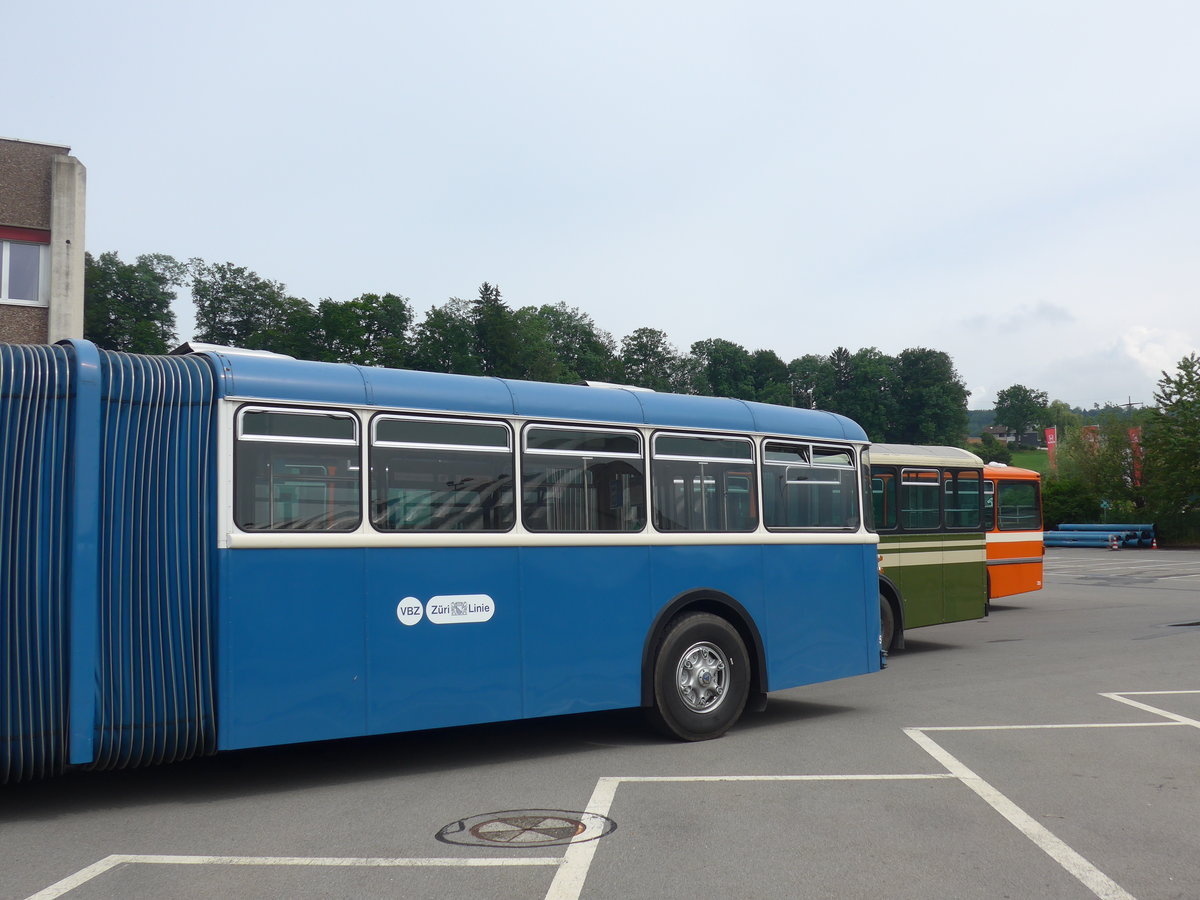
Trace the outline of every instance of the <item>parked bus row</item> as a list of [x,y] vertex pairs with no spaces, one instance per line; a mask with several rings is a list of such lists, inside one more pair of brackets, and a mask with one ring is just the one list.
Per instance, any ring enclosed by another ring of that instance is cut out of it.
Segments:
[[986,614],[989,600],[1041,589],[1044,557],[1039,474],[1030,470],[985,462],[969,451],[951,447],[874,444],[869,448],[874,527],[879,535],[881,636],[885,649],[903,649],[905,631],[918,627],[979,618]]
[[[964,451],[871,446],[859,425],[835,414],[727,399],[663,394],[630,388],[545,384],[301,361],[266,353],[210,348],[159,357],[106,352],[84,340],[46,347],[0,345],[0,636],[0,783],[54,775],[70,766],[109,769],[161,763],[232,749],[640,706],[660,730],[687,741],[717,737],[773,691],[880,670],[884,646],[901,647],[906,629],[983,614],[987,598],[1020,589],[1031,561],[1037,489],[1009,496],[1012,471],[995,472]],[[996,571],[989,569],[992,534],[997,535]]]

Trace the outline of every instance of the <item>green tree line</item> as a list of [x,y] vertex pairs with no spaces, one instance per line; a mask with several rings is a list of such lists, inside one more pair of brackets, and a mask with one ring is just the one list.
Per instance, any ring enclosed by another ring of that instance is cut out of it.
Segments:
[[[968,391],[946,352],[913,347],[891,357],[874,348],[808,354],[787,362],[770,349],[749,350],[722,337],[700,340],[681,352],[660,329],[639,328],[618,341],[587,314],[565,303],[510,308],[497,285],[483,282],[474,298],[452,298],[429,309],[418,322],[409,298],[393,293],[366,293],[349,300],[324,299],[314,303],[290,295],[285,286],[232,263],[182,262],[163,254],[142,255],[129,264],[110,252],[86,257],[85,336],[106,348],[138,353],[166,353],[177,341],[172,303],[186,286],[195,305],[195,341],[278,352],[304,359],[558,382],[601,381],[631,384],[660,391],[712,395],[829,410],[855,419],[876,442],[965,445]],[[1158,407],[1136,411],[1112,406],[1086,413],[1019,383],[997,393],[994,420],[1017,433],[1053,425],[1059,429],[1058,470],[1048,473],[1044,484],[1047,527],[1066,521],[1155,520],[1169,539],[1200,541],[1200,364],[1194,354],[1181,360],[1176,374],[1164,372],[1155,396]],[[989,460],[1006,461],[1007,447],[986,437],[981,453]]]
[[811,354],[786,362],[772,349],[749,349],[723,338],[702,339],[681,352],[662,330],[640,327],[618,341],[586,313],[565,303],[511,308],[497,285],[484,282],[472,299],[453,298],[433,307],[418,321],[409,298],[399,295],[366,293],[349,300],[322,299],[315,304],[289,294],[285,286],[232,263],[182,262],[163,254],[144,255],[127,264],[114,251],[86,257],[85,335],[103,347],[139,353],[164,353],[177,342],[172,304],[183,287],[189,289],[195,312],[195,341],[279,352],[298,358],[453,373],[572,383],[585,380],[623,383],[663,391],[720,396],[829,410],[847,415],[861,424],[874,441],[959,445],[966,437],[966,388],[947,353],[927,348],[910,348],[893,358],[872,347],[852,352],[841,346],[827,355]]

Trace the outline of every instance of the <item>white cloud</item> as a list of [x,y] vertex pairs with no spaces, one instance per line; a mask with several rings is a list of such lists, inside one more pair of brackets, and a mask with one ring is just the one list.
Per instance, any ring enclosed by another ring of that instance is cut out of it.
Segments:
[[1195,339],[1181,333],[1162,329],[1142,326],[1133,326],[1119,337],[1124,353],[1140,364],[1143,371],[1157,382],[1163,372],[1174,374],[1180,360],[1190,353],[1196,352],[1197,346]]

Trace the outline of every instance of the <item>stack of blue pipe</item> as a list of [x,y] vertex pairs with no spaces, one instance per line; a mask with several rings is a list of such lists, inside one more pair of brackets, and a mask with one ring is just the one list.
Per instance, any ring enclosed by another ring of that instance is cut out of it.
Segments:
[[1060,524],[1057,531],[1048,531],[1044,533],[1044,546],[1110,547],[1115,539],[1121,547],[1150,547],[1154,545],[1155,537],[1155,524],[1115,524]]

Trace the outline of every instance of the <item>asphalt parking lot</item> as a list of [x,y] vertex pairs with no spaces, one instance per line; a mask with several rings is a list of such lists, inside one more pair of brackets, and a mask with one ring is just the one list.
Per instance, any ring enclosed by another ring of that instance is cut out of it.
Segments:
[[914,631],[883,673],[774,694],[769,706],[714,743],[679,744],[654,736],[631,711],[236,753],[152,770],[70,774],[56,781],[0,788],[0,898],[366,897],[607,898],[739,897],[744,898],[1200,898],[1200,551],[1062,549],[1048,550],[1044,591],[1003,599],[986,619]]

